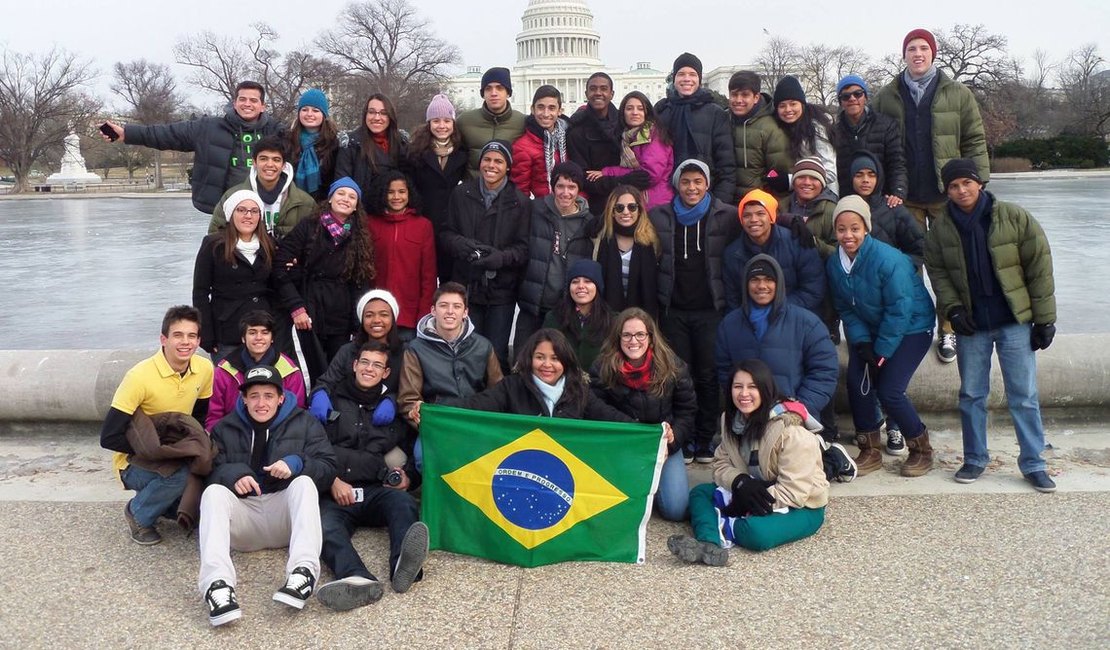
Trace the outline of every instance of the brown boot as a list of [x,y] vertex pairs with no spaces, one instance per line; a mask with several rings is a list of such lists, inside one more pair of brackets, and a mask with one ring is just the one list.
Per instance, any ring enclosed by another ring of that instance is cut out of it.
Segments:
[[933,464],[933,450],[930,443],[927,427],[919,436],[912,438],[907,437],[906,442],[909,452],[908,456],[901,469],[901,475],[907,477],[917,477],[922,476],[931,471]]
[[880,431],[856,432],[856,443],[861,453],[855,460],[857,467],[857,476],[862,476],[882,468],[882,460],[880,436]]

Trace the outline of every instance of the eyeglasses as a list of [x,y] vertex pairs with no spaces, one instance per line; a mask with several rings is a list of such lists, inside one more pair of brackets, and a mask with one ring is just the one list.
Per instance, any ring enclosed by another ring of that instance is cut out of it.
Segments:
[[388,117],[387,111],[383,110],[378,111],[376,110],[366,110],[366,117]]
[[648,339],[649,335],[647,332],[642,331],[633,333],[629,332],[622,332],[620,336],[622,341],[629,342],[634,339],[639,342],[642,342]]
[[261,210],[257,208],[251,208],[237,207],[233,210],[235,214],[243,215],[256,216],[261,216]]
[[851,99],[859,99],[867,94],[862,90],[854,90],[856,91],[845,92],[840,94],[838,98],[841,102],[845,102]]
[[614,206],[614,211],[619,214],[620,213],[624,213],[626,210],[630,213],[635,213],[639,211],[639,205],[636,203],[627,203],[629,204],[616,203]]
[[365,368],[369,367],[375,370],[380,371],[384,371],[387,367],[386,365],[380,362],[376,361],[371,361],[363,359],[359,359],[356,363],[357,366],[361,368]]

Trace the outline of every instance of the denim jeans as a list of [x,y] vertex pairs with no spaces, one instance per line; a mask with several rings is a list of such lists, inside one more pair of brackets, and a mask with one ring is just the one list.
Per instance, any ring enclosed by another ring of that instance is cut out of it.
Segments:
[[992,353],[996,350],[1003,379],[1006,398],[1013,421],[1020,450],[1018,464],[1022,474],[1045,470],[1046,464],[1041,455],[1044,448],[1044,432],[1040,412],[1036,373],[1036,358],[1030,344],[1031,324],[1011,324],[993,330],[978,332],[971,336],[957,335],[958,356],[957,360],[961,383],[959,398],[965,463],[984,468],[990,461],[986,435],[987,425],[987,400],[989,392]]
[[405,491],[381,486],[366,486],[364,490],[364,501],[342,507],[329,497],[322,499],[320,504],[323,538],[321,557],[324,564],[331,569],[337,579],[354,576],[376,579],[368,570],[352,543],[351,538],[357,526],[387,527],[390,543],[389,569],[391,578],[400,554],[402,541],[409,528],[419,519],[419,508],[414,498]]
[[189,471],[187,465],[183,465],[170,476],[165,477],[158,473],[137,466],[131,463],[119,473],[125,489],[136,491],[136,496],[132,499],[130,509],[139,526],[152,527],[160,516],[164,516],[176,519],[177,506],[184,491]]
[[856,432],[877,432],[883,420],[879,405],[885,409],[889,418],[898,423],[900,429],[906,438],[915,438],[923,432],[924,425],[905,392],[909,383],[932,343],[932,332],[925,332],[904,336],[898,348],[884,363],[876,376],[865,375],[866,366],[853,347],[849,349],[849,361],[846,375],[849,400]]
[[512,365],[508,351],[515,309],[515,303],[500,305],[481,305],[471,303],[469,307],[469,318],[475,327],[475,331],[490,340],[498,359],[501,363],[503,372],[508,373]]
[[654,505],[657,513],[663,518],[670,521],[686,521],[688,514],[688,509],[690,488],[685,464],[681,450],[677,450],[668,456],[663,465],[660,476],[658,490],[654,499]]

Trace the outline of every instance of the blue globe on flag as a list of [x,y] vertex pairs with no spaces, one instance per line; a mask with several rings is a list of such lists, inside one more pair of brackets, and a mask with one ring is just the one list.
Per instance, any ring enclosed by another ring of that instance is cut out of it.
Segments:
[[496,507],[505,518],[517,526],[530,530],[539,530],[551,527],[564,518],[573,504],[575,487],[573,474],[566,464],[555,455],[546,451],[531,449],[518,451],[506,457],[495,470],[491,486]]

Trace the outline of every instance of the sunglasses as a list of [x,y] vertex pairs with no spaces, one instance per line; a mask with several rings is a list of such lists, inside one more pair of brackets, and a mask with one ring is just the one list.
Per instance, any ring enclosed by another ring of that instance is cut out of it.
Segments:
[[630,213],[635,213],[639,211],[639,205],[636,203],[627,203],[629,204],[616,203],[614,206],[614,211],[617,213],[624,213],[626,210]]
[[863,90],[854,90],[856,91],[847,92],[840,94],[838,97],[841,102],[847,101],[851,99],[858,99],[862,97],[866,94]]

